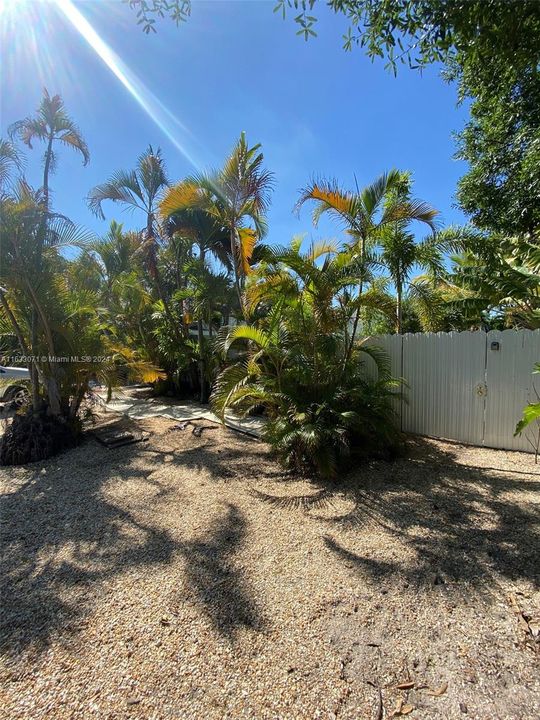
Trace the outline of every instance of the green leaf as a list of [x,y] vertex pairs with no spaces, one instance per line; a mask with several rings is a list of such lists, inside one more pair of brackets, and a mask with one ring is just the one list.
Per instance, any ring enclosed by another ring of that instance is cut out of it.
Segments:
[[523,417],[518,423],[514,432],[514,436],[521,434],[524,429],[533,422],[540,419],[540,402],[527,405],[523,411]]

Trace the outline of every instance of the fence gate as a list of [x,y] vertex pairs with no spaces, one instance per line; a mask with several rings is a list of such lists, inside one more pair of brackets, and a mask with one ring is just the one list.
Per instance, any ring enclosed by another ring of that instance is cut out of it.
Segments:
[[513,432],[527,402],[538,402],[540,391],[540,376],[532,373],[534,364],[540,361],[540,330],[504,330],[506,331],[413,334],[378,337],[375,342],[386,350],[390,356],[393,374],[404,378],[408,384],[400,409],[402,429],[409,432],[497,448],[532,451],[532,442],[536,442],[538,427],[534,427],[514,439]]

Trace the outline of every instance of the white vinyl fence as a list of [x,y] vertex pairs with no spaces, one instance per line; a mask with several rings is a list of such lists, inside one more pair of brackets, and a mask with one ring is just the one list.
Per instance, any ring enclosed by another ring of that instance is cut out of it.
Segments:
[[504,331],[391,335],[375,337],[369,342],[385,349],[390,357],[393,375],[406,379],[405,399],[399,406],[403,431],[490,447],[532,452],[538,433],[538,425],[534,424],[520,436],[512,436],[525,404],[540,401],[540,376],[532,373],[534,364],[540,361],[540,330],[504,330]]

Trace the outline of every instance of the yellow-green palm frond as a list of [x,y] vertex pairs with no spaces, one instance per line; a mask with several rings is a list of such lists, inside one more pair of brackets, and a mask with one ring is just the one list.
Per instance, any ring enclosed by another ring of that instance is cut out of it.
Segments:
[[298,211],[307,201],[314,201],[316,205],[312,213],[313,222],[316,226],[320,218],[325,212],[332,215],[347,225],[354,224],[357,219],[359,207],[357,196],[340,188],[336,181],[321,179],[308,184],[302,191],[295,207]]
[[203,208],[207,203],[207,199],[204,192],[196,181],[188,179],[173,186],[167,189],[160,204],[160,215],[165,219],[176,213],[187,209],[198,208]]
[[246,306],[246,310],[251,311],[255,310],[259,304],[263,302],[274,303],[280,299],[293,298],[298,294],[298,284],[292,275],[284,270],[278,270],[274,271],[268,271],[259,279],[255,282],[248,284],[245,291]]
[[245,276],[248,275],[251,271],[250,261],[253,255],[254,248],[258,238],[257,232],[253,229],[248,227],[241,227],[237,229],[237,237],[238,241],[235,250],[237,257],[238,264]]
[[224,355],[236,341],[248,341],[254,343],[260,348],[266,348],[271,344],[272,340],[271,335],[263,330],[252,325],[242,324],[223,329],[223,333],[219,336],[216,342],[218,348]]
[[336,255],[339,251],[337,241],[323,240],[321,241],[312,243],[309,248],[307,254],[308,259],[313,262],[326,255]]

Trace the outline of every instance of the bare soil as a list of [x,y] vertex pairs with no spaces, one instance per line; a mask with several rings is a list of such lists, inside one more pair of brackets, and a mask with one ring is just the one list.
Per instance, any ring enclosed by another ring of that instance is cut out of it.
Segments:
[[1,617],[3,661],[0,718],[207,720],[227,718],[371,720],[403,716],[426,719],[537,720],[540,716],[540,508],[540,470],[530,455],[466,447],[429,440],[412,440],[410,455],[393,463],[373,462],[360,467],[332,486],[290,477],[272,460],[266,445],[207,422],[201,436],[172,428],[176,423],[158,418],[136,424],[151,437],[145,442],[109,450],[92,440],[43,464],[1,469],[2,573],[3,587]]

